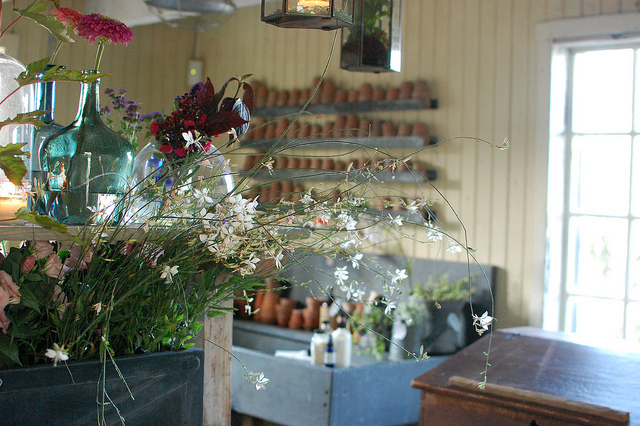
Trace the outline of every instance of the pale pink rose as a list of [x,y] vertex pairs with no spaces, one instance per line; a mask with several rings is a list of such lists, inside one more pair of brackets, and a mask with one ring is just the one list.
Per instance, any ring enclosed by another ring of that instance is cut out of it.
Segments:
[[43,259],[49,256],[53,253],[53,245],[47,241],[36,241],[32,243],[35,248],[35,253],[36,259]]
[[62,274],[62,268],[63,266],[59,256],[56,254],[50,255],[46,262],[44,266],[44,273],[48,276],[52,278],[60,278]]
[[0,331],[1,329],[4,334],[7,334],[7,330],[9,325],[10,325],[10,321],[6,316],[4,310],[0,309]]
[[4,291],[8,293],[9,297],[9,302],[7,303],[15,304],[19,303],[20,299],[19,287],[13,282],[12,278],[8,273],[4,271],[0,271],[0,286]]
[[10,296],[8,292],[1,287],[0,288],[0,328],[6,335],[8,324],[9,326],[9,321],[5,314],[4,309],[10,302]]
[[29,255],[23,262],[21,266],[21,272],[22,274],[26,274],[30,272],[33,268],[36,262],[36,257],[33,255]]

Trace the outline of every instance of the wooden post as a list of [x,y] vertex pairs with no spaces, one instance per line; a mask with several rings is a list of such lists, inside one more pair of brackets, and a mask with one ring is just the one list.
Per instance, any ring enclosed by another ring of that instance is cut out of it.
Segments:
[[[205,318],[203,330],[205,355],[204,376],[204,415],[203,424],[207,426],[217,426],[230,425],[231,421],[231,364],[232,358],[230,354],[232,347],[232,313],[220,317]],[[233,302],[229,301],[227,306],[231,306]],[[207,339],[215,343],[209,343]]]

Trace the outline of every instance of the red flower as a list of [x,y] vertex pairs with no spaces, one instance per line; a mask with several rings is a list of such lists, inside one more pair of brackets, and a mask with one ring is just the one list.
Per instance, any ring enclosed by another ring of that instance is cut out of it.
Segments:
[[182,157],[186,155],[187,152],[186,149],[182,148],[177,148],[175,151],[176,155],[178,155],[178,157]]
[[205,114],[204,114],[200,117],[199,121],[199,125],[201,126],[205,124],[207,119],[207,115]]
[[76,10],[66,7],[62,7],[58,8],[54,8],[52,12],[63,25],[67,25],[72,27],[75,29],[77,28],[80,21],[84,15]]
[[195,126],[195,122],[192,120],[185,120],[184,123],[185,126],[191,127]]
[[169,153],[173,152],[173,147],[169,145],[164,144],[159,147],[160,152],[164,152],[168,154],[171,154]]
[[156,121],[153,121],[149,126],[149,130],[151,135],[155,135],[157,134],[159,130],[159,126]]
[[123,23],[114,19],[95,13],[94,14],[84,15],[80,20],[77,27],[78,35],[88,40],[90,44],[94,43],[97,38],[100,43],[108,42],[119,43],[127,45],[133,40],[133,32]]

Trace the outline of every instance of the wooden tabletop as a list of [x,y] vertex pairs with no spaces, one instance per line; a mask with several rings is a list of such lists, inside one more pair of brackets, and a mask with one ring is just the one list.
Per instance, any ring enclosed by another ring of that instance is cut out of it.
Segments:
[[[532,329],[513,329],[495,332],[492,338],[488,374],[488,388],[493,385],[495,389],[514,389],[522,395],[546,395],[555,399],[581,402],[586,406],[592,405],[630,413],[630,424],[640,424],[640,352],[633,350],[638,346],[600,347],[578,343],[566,334],[533,331]],[[455,381],[473,383],[474,387],[463,392],[483,394],[475,385],[482,380],[480,373],[484,370],[489,336],[485,336],[435,368],[413,380],[412,386],[427,392],[454,395],[462,391]]]

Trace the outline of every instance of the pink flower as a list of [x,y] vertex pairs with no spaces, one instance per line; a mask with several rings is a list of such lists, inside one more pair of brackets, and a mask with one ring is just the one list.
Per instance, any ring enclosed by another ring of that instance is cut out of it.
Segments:
[[[91,247],[83,252],[83,246],[75,245],[71,248],[69,257],[65,260],[64,265],[64,272],[66,273],[68,270],[76,268],[81,269],[87,269],[87,264],[91,262],[92,257],[94,249]],[[80,258],[81,254],[84,257]]]
[[35,255],[29,255],[23,262],[20,270],[22,274],[26,274],[30,272],[33,268],[35,265],[36,259]]
[[14,283],[12,277],[8,273],[4,271],[0,271],[0,289],[7,293],[9,298],[8,301],[9,304],[16,304],[20,302],[19,286]]
[[62,273],[62,268],[63,266],[59,256],[57,255],[51,255],[47,260],[44,266],[44,272],[48,277],[55,278],[60,278]]
[[[4,334],[7,334],[7,330],[9,325],[10,325],[10,320],[7,318],[5,313],[3,309],[0,309],[0,331],[1,329]],[[1,299],[1,294],[0,297]]]
[[177,148],[175,151],[176,155],[178,155],[178,157],[182,157],[186,155],[187,152],[186,149],[182,148]]
[[58,8],[54,8],[52,12],[63,25],[67,25],[73,27],[74,29],[78,27],[79,22],[84,15],[76,10],[66,7],[62,7]]
[[46,241],[36,241],[33,244],[35,248],[35,252],[34,254],[37,260],[38,259],[43,259],[47,257],[53,253],[53,245],[50,243]]
[[93,14],[85,15],[79,20],[77,28],[78,35],[86,39],[92,45],[98,39],[98,43],[106,43],[110,42],[115,44],[120,43],[127,45],[133,40],[133,32],[123,23],[114,19],[106,17],[100,14],[95,13]]

